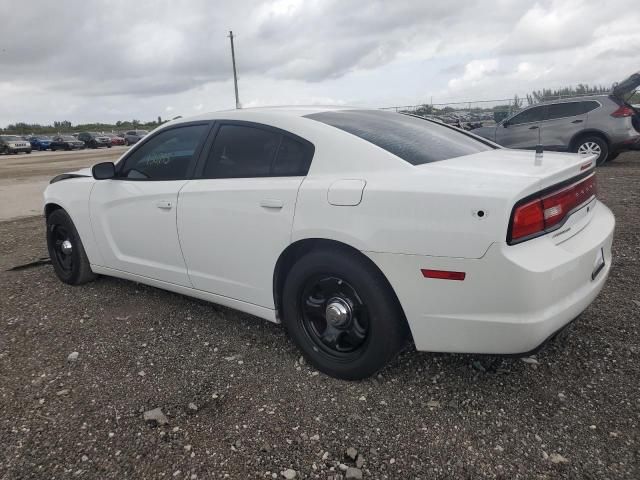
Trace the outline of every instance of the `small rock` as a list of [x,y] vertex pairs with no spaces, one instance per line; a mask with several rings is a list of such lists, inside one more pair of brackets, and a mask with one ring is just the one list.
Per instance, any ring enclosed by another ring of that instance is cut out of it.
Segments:
[[498,445],[493,449],[496,451],[500,452],[504,452],[504,448],[502,446]]
[[191,451],[192,447],[191,445],[185,445],[184,448],[184,450],[188,452]]
[[338,468],[342,471],[346,471],[348,468],[348,466],[342,463],[341,462],[338,466]]
[[564,393],[560,392],[559,394],[558,392],[558,399],[562,402],[566,401],[566,395]]
[[427,402],[427,407],[436,408],[440,406],[440,402],[435,400],[431,400]]
[[346,457],[347,457],[354,461],[356,460],[358,453],[358,452],[355,448],[351,447],[350,447],[348,448],[347,448],[345,453]]
[[557,453],[551,453],[553,454],[549,455],[549,459],[552,463],[557,464],[564,463],[568,463],[569,461],[568,459],[561,455]]
[[359,401],[366,401],[366,397],[364,395],[359,397]]
[[363,477],[362,471],[358,468],[349,467],[346,471],[345,478],[348,480],[361,480]]
[[143,417],[146,422],[157,425],[164,425],[168,423],[168,420],[160,408],[155,409],[144,412]]
[[241,448],[242,444],[241,440],[237,440],[234,444],[235,447],[237,448]]
[[536,365],[540,363],[538,361],[536,358],[532,357],[524,357],[520,358],[521,361],[528,364],[532,364]]
[[597,426],[596,428],[596,425],[591,425],[590,424],[589,429],[594,430],[596,430]]
[[611,431],[613,432],[609,432],[609,436],[613,438],[617,438],[619,436],[619,432],[615,431]]
[[182,472],[180,470],[176,470],[173,474],[173,477],[178,477]]
[[478,371],[485,372],[486,372],[486,370],[484,366],[483,366],[481,362],[476,360],[472,362],[472,368]]
[[304,366],[306,362],[305,361],[304,357],[302,356],[300,356],[298,360],[298,364],[302,366]]
[[361,468],[363,467],[365,460],[364,456],[360,454],[357,456],[356,463],[356,467],[360,469]]
[[82,462],[87,462],[89,459],[87,455],[83,455],[81,458]]
[[191,402],[188,405],[188,410],[193,413],[197,412],[198,411],[198,407],[195,403]]
[[109,438],[113,438],[115,435],[115,433],[113,432],[109,432],[108,435]]
[[640,307],[640,301],[638,300],[633,299],[632,301],[636,306]]
[[322,456],[322,460],[325,461],[329,458],[329,452],[327,451],[325,451]]
[[57,397],[58,396],[61,396],[69,394],[70,390],[68,389],[63,389],[56,392]]
[[69,362],[75,362],[77,361],[79,356],[79,352],[75,351],[73,352],[72,352],[68,355],[67,360]]
[[287,469],[282,472],[282,476],[287,480],[294,480],[296,477],[297,479],[297,473],[295,470],[291,469]]
[[390,464],[395,464],[396,461],[395,458],[391,458],[389,461]]
[[316,434],[310,437],[311,442],[312,441],[316,441],[316,442],[320,440],[320,438],[319,434]]
[[143,377],[147,374],[143,371],[139,371],[138,374],[139,376]]
[[264,452],[268,453],[272,451],[272,448],[270,444],[266,442],[261,445],[260,449],[263,453]]
[[535,434],[534,438],[537,440],[535,441],[542,442],[542,438],[537,434]]

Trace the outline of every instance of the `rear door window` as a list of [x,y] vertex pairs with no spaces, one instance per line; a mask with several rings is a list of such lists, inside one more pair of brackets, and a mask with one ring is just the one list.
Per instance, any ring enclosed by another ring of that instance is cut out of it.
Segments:
[[581,102],[568,102],[548,105],[546,119],[549,120],[583,115],[599,106],[598,102],[592,101],[583,101]]
[[213,146],[209,154],[202,174],[202,178],[243,178],[303,176],[307,174],[313,155],[313,146],[309,143],[302,140],[298,140],[277,130],[264,128],[259,126],[232,124],[222,124],[218,130]]
[[315,113],[304,117],[327,124],[361,138],[397,156],[413,165],[418,165],[462,156],[495,149],[489,145],[453,128],[421,118],[397,113],[377,110],[341,110]]

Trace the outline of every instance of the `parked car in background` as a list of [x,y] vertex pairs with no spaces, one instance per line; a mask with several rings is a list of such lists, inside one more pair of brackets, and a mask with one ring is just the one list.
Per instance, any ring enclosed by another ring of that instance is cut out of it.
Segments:
[[124,138],[125,145],[129,146],[135,144],[141,139],[145,137],[149,132],[145,130],[132,130],[125,132]]
[[111,140],[109,136],[92,132],[82,132],[78,134],[77,139],[84,142],[87,148],[94,148],[92,149],[103,147],[111,148]]
[[61,135],[53,137],[51,142],[50,147],[52,151],[59,150],[67,150],[82,149],[86,148],[85,142],[81,141],[77,139],[71,135]]
[[51,137],[47,136],[34,136],[29,138],[29,141],[33,149],[38,150],[46,150],[50,148]]
[[25,140],[19,136],[13,135],[0,135],[0,153],[6,154],[24,152],[30,154],[32,150],[32,147],[29,141]]
[[111,144],[115,146],[115,145],[120,146],[125,145],[125,141],[124,138],[112,133],[107,133],[109,134],[104,134],[109,137],[111,141]]
[[598,166],[614,158],[621,152],[632,149],[640,143],[640,114],[626,102],[626,97],[640,85],[640,72],[616,86],[610,94],[588,96],[551,101],[530,106],[494,126],[477,128],[472,132],[506,147],[524,149],[532,149],[541,144],[546,150],[566,151],[589,155],[596,154]]
[[387,111],[340,108],[297,107],[248,109],[212,113],[165,123],[115,163],[105,162],[52,179],[44,194],[48,251],[57,276],[67,284],[82,284],[101,274],[120,277],[232,307],[284,325],[292,339],[316,368],[337,378],[358,379],[374,374],[401,349],[411,334],[417,350],[497,354],[522,354],[538,347],[578,316],[599,295],[612,265],[611,248],[615,221],[611,211],[596,198],[595,157],[546,151],[542,164],[534,163],[535,153],[506,149],[457,128],[422,118]]

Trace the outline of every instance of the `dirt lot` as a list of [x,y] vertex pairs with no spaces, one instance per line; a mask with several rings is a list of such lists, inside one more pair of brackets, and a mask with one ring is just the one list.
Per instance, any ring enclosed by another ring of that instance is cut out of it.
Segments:
[[[640,251],[640,154],[626,154],[598,171],[601,196],[617,215],[613,272],[603,292],[579,319],[571,336],[528,360],[405,352],[376,378],[353,383],[331,379],[298,362],[300,356],[279,326],[221,307],[125,281],[103,278],[83,287],[68,287],[57,280],[50,265],[9,271],[5,268],[44,256],[42,218],[0,223],[0,426],[0,478],[282,478],[286,468],[295,470],[298,478],[341,478],[355,474],[356,461],[345,456],[346,449],[354,447],[363,478],[640,479]],[[153,426],[145,422],[142,412],[159,407],[168,418],[167,425]],[[74,363],[66,359],[73,351],[80,354]]]
[[0,221],[8,220],[38,214],[42,211],[42,193],[50,179],[60,173],[72,171],[89,166],[102,161],[116,161],[129,147],[114,147],[110,149],[63,151],[35,151],[31,154],[7,155],[0,155],[0,201]]

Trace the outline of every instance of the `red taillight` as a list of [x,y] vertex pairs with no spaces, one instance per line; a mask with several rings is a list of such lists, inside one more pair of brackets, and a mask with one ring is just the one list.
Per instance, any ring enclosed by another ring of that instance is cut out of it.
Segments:
[[510,243],[516,243],[525,239],[545,233],[559,227],[560,225],[574,209],[595,197],[597,190],[596,178],[593,173],[584,179],[546,195],[530,200],[515,208],[512,217],[510,237]]
[[626,105],[622,105],[616,110],[612,113],[611,114],[612,117],[617,117],[615,118],[624,117],[629,117],[634,115],[635,111],[630,107]]
[[466,276],[466,272],[447,271],[439,270],[421,269],[422,274],[426,278],[440,279],[451,280],[463,281]]

